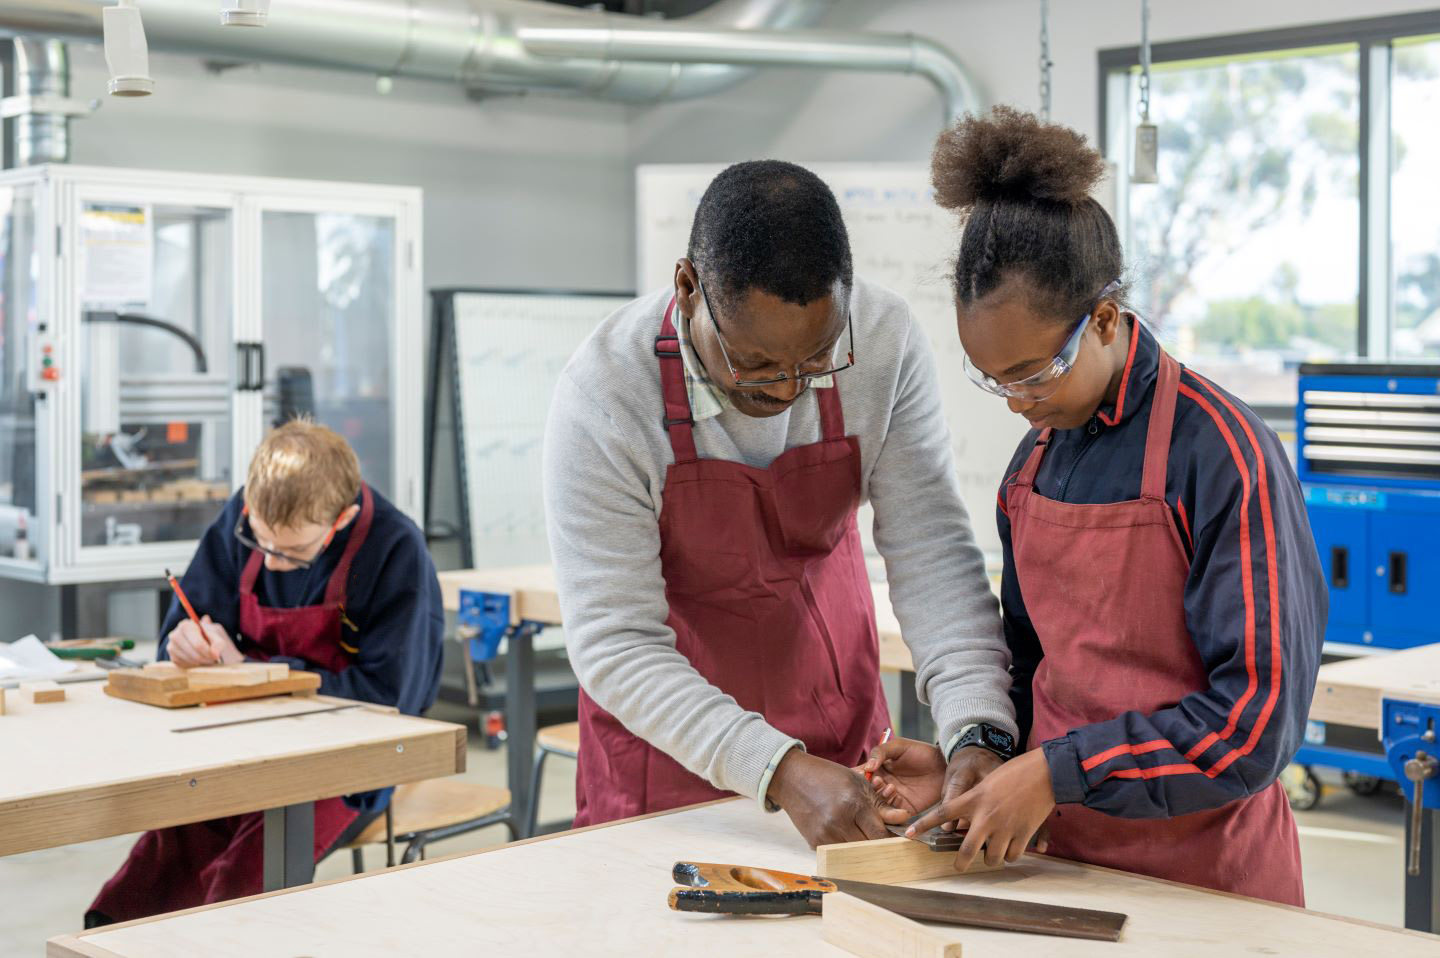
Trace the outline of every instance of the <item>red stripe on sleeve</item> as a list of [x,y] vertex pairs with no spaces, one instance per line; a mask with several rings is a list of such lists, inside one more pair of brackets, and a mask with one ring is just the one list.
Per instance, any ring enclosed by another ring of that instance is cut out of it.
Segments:
[[1177,498],[1177,508],[1179,517],[1192,554],[1194,550],[1194,542],[1183,501]]
[[[1278,574],[1276,555],[1276,540],[1268,486],[1266,463],[1259,444],[1248,421],[1223,394],[1201,376],[1193,376],[1203,388],[1214,396],[1236,418],[1250,443],[1256,459],[1261,518],[1265,540],[1271,649],[1270,670],[1270,686],[1266,701],[1244,745],[1216,762],[1207,774],[1217,775],[1239,758],[1250,753],[1255,748],[1278,702],[1283,668],[1283,654],[1280,628]],[[1232,724],[1239,714],[1238,706],[1232,716]]]

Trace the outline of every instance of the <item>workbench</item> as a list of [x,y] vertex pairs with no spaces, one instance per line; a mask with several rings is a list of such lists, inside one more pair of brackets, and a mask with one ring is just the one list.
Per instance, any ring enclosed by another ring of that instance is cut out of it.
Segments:
[[[324,696],[278,697],[191,708],[166,709],[110,697],[99,682],[66,685],[64,702],[35,704],[10,691],[0,723],[0,856],[245,813],[265,811],[265,886],[268,890],[308,883],[313,877],[313,801],[461,772],[465,765],[465,729],[458,725],[411,717]],[[244,720],[352,705],[344,710],[234,724]],[[176,730],[219,723],[221,727],[182,732]]]
[[[506,642],[506,682],[507,776],[512,799],[512,823],[522,838],[530,820],[528,808],[537,797],[530,794],[536,728],[534,638],[543,628],[563,625],[553,566],[544,565],[479,570],[455,570],[439,573],[444,608],[451,612],[459,611],[461,591],[482,592],[509,598],[511,626]],[[879,632],[880,668],[900,674],[900,735],[926,740],[933,737],[932,725],[914,693],[914,662],[903,640],[884,584],[872,584]]]
[[[736,918],[674,913],[665,904],[676,860],[706,861],[814,873],[815,857],[783,814],[765,815],[751,801],[731,799],[683,810],[585,829],[335,882],[52,939],[48,958],[193,958],[290,958],[294,956],[495,955],[559,956],[710,955],[845,956],[822,941],[820,918]],[[1174,958],[1239,955],[1416,958],[1440,954],[1440,938],[1032,855],[1003,870],[919,883],[924,887],[1122,912],[1130,917],[1118,944],[953,927],[942,932],[964,944],[964,958],[1054,958],[1060,956]]]
[[[1380,653],[1325,664],[1318,670],[1316,690],[1309,714],[1310,724],[1306,738],[1324,738],[1327,725],[1343,726],[1372,733],[1380,738],[1383,699],[1440,704],[1440,645],[1428,645],[1391,653]],[[1427,810],[1420,840],[1420,874],[1405,878],[1405,925],[1428,930],[1440,929],[1440,835],[1440,814]],[[1326,747],[1305,745],[1297,755],[1296,762],[1324,764]],[[1381,777],[1395,777],[1383,753],[1371,757]],[[1405,842],[1407,851],[1414,837],[1412,817],[1407,814]]]

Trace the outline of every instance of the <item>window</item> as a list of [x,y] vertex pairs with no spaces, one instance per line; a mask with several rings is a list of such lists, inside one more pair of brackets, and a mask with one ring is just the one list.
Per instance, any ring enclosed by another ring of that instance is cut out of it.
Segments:
[[1391,237],[1393,264],[1394,327],[1391,351],[1396,358],[1440,357],[1440,219],[1435,215],[1440,206],[1440,130],[1434,119],[1440,115],[1440,38],[1433,38],[1394,44],[1391,89]]
[[1294,405],[1296,370],[1303,361],[1366,357],[1381,359],[1440,356],[1440,224],[1430,212],[1440,207],[1440,130],[1435,123],[1440,97],[1440,14],[1421,14],[1154,46],[1149,114],[1159,130],[1158,184],[1129,182],[1135,125],[1139,123],[1139,50],[1102,52],[1102,122],[1107,156],[1118,168],[1117,220],[1130,264],[1137,308],[1177,356],[1259,407]]

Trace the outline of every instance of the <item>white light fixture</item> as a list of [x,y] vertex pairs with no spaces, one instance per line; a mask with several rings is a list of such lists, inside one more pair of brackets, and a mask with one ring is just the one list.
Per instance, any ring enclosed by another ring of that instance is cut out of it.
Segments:
[[221,25],[228,26],[261,27],[267,24],[270,0],[221,0]]
[[139,10],[135,0],[118,0],[117,6],[106,6],[102,12],[102,19],[105,55],[111,76],[107,87],[111,95],[132,97],[145,96],[153,92],[154,84],[148,70],[148,48]]

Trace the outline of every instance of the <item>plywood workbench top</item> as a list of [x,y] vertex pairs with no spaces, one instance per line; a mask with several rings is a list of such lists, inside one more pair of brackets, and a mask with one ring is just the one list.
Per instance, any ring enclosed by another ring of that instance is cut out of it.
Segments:
[[[811,873],[815,860],[784,815],[762,815],[750,801],[734,800],[543,839],[126,926],[58,938],[50,942],[49,958],[189,958],[200,953],[213,958],[359,958],[398,955],[656,956],[683,955],[844,956],[822,941],[820,918],[732,918],[675,913],[666,907],[671,865],[678,859],[753,865]],[[942,933],[964,943],[964,958],[1052,958],[1057,955],[1164,958],[1247,955],[1415,958],[1440,954],[1440,938],[1222,895],[1032,855],[1008,870],[922,883],[928,887],[1126,912],[1131,918],[1120,943],[1083,941],[951,927]]]
[[465,732],[461,726],[361,708],[181,733],[176,729],[349,704],[325,697],[279,697],[197,708],[165,709],[106,696],[100,682],[67,686],[67,701],[53,704],[12,703],[0,721],[0,855],[359,791],[462,771]]
[[1389,653],[1381,653],[1328,663],[1319,669],[1315,694],[1309,715],[1312,720],[1337,723],[1362,728],[1379,729],[1381,715],[1381,701],[1386,695],[1415,701],[1440,703],[1440,645],[1430,645]]

